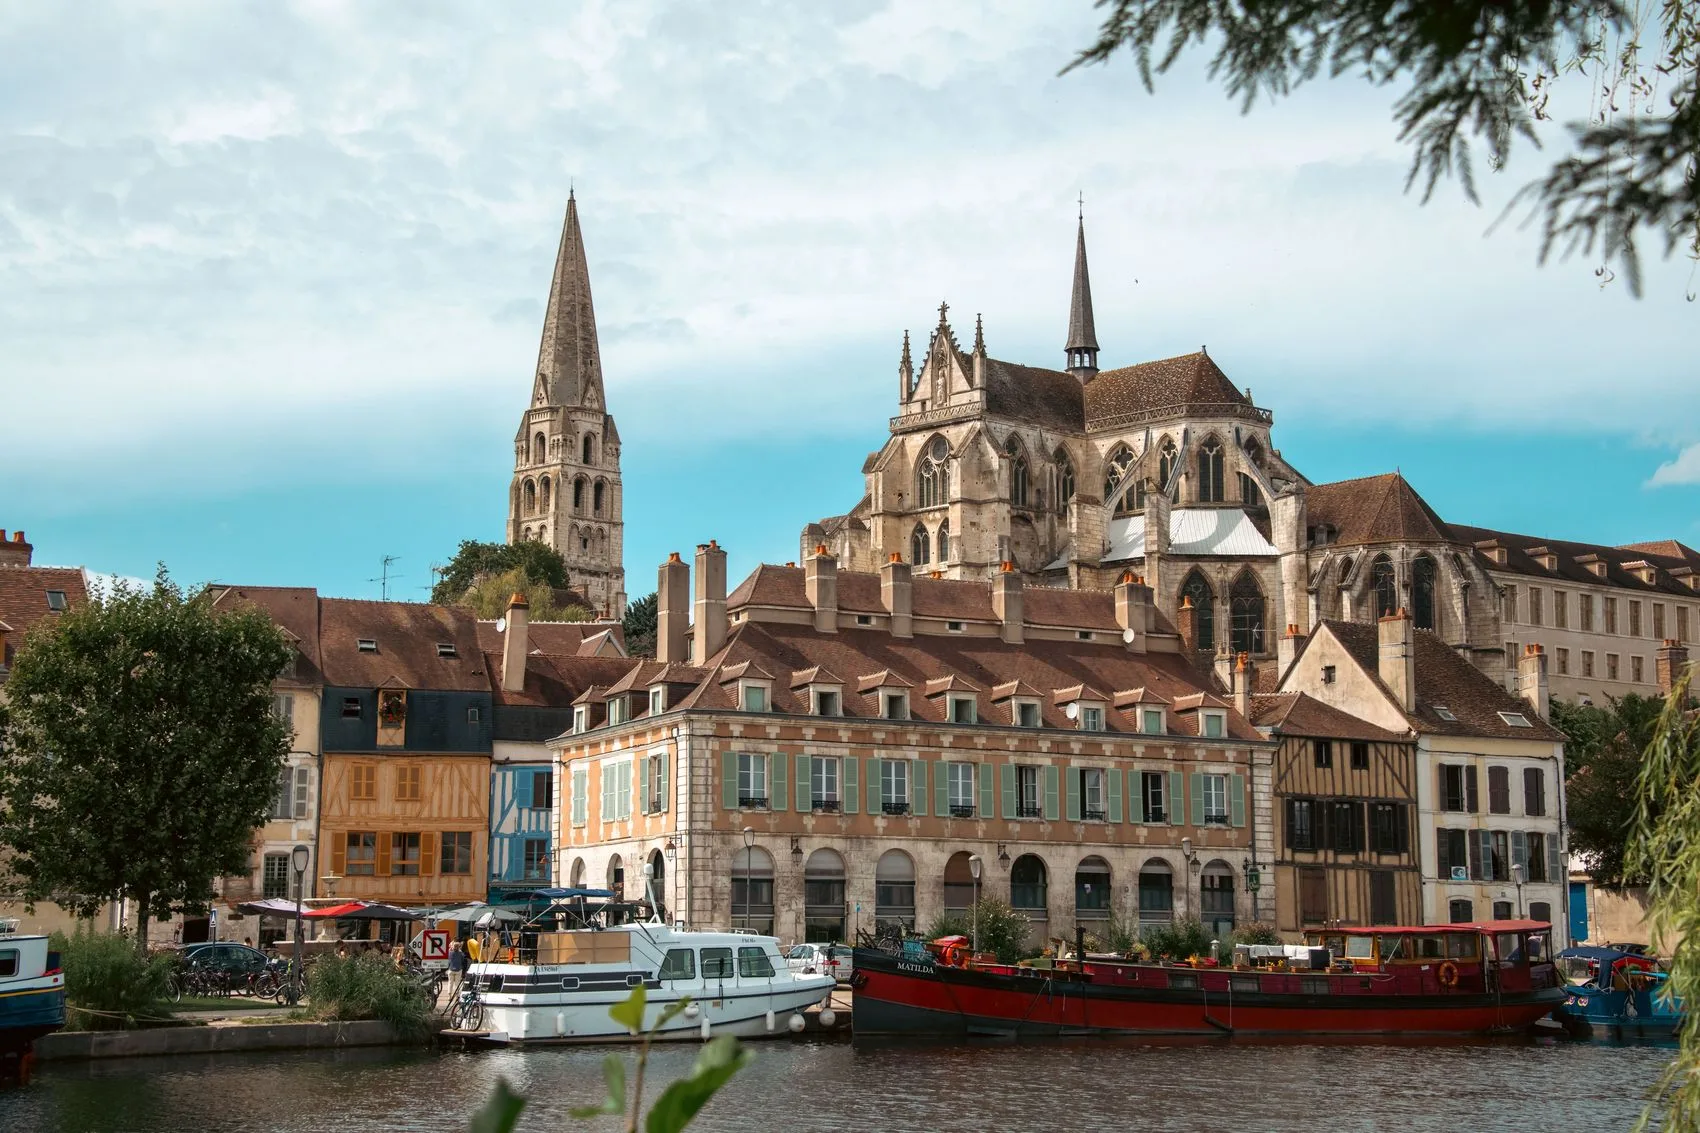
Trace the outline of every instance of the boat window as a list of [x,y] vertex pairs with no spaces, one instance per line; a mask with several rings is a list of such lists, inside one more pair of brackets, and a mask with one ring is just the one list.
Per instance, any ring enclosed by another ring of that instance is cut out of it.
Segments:
[[1530,963],[1543,963],[1550,962],[1551,956],[1549,935],[1545,933],[1531,933],[1527,938],[1527,945],[1528,959]]
[[1170,972],[1169,977],[1169,988],[1174,989],[1197,989],[1199,985],[1197,974],[1183,974]]
[[674,979],[693,980],[696,974],[695,954],[690,948],[673,948],[665,953],[658,977],[665,980]]
[[1257,993],[1260,989],[1259,977],[1253,976],[1229,976],[1229,990],[1233,992],[1248,993]]
[[19,969],[19,963],[20,951],[16,949],[0,950],[0,976],[15,976]]
[[1309,977],[1301,977],[1301,993],[1309,995],[1322,995],[1329,994],[1332,989],[1331,981],[1326,976],[1311,976]]
[[809,959],[813,958],[815,946],[804,944],[794,946],[786,956],[790,959]]
[[1476,955],[1475,940],[1473,936],[1467,934],[1453,933],[1447,935],[1447,956],[1452,959],[1474,959]]
[[731,948],[702,948],[701,953],[702,976],[704,980],[733,978],[734,974]]
[[1346,941],[1346,947],[1345,954],[1346,958],[1356,960],[1369,960],[1374,958],[1374,945],[1373,938],[1366,936],[1347,936]]
[[1444,953],[1443,940],[1439,935],[1428,935],[1416,938],[1417,954],[1424,959],[1437,959],[1442,958]]
[[774,977],[775,971],[767,952],[759,946],[747,946],[738,948],[739,974],[745,978],[769,978]]
[[1408,937],[1396,935],[1383,935],[1379,939],[1380,960],[1384,963],[1401,960],[1407,960],[1412,958],[1414,941]]
[[1526,958],[1522,946],[1522,939],[1519,934],[1511,933],[1502,933],[1495,936],[1495,949],[1496,957],[1499,961],[1516,963],[1523,962]]

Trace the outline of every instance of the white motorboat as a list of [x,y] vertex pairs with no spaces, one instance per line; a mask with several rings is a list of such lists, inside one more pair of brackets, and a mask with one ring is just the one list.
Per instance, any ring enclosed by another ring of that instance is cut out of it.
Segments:
[[33,1062],[34,1040],[63,1027],[66,1016],[65,979],[58,952],[51,950],[48,936],[17,933],[14,919],[0,922],[0,1085],[27,1083]]
[[691,1002],[656,1035],[659,1040],[688,1040],[730,1035],[749,1039],[776,1036],[803,1029],[803,1008],[828,1002],[836,982],[831,975],[795,973],[787,965],[774,938],[751,933],[685,930],[654,921],[615,923],[635,907],[611,903],[588,911],[582,902],[572,907],[561,901],[520,928],[492,936],[481,960],[468,966],[466,1008],[451,1015],[462,1029],[479,1031],[485,1040],[520,1044],[629,1041],[636,1038],[611,1019],[608,1008],[627,999],[637,985],[647,988],[646,1026],[683,997]]

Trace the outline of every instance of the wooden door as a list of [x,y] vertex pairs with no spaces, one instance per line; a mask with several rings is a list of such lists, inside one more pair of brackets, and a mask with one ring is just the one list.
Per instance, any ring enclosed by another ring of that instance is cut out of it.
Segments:
[[1326,871],[1319,867],[1301,867],[1298,871],[1300,915],[1301,924],[1319,924],[1328,920],[1328,884]]

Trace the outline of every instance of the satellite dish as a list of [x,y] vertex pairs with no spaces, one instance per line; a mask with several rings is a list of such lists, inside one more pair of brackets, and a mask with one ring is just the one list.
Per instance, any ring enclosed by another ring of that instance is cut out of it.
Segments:
[[1079,706],[1075,703],[1069,703],[1065,709],[1065,714],[1069,720],[1073,720],[1077,718],[1079,714]]
[[506,621],[505,617],[499,617],[495,623],[495,628],[497,633],[505,633]]
[[1135,630],[1130,627],[1123,630],[1122,638],[1124,643],[1131,644],[1135,642],[1137,635]]

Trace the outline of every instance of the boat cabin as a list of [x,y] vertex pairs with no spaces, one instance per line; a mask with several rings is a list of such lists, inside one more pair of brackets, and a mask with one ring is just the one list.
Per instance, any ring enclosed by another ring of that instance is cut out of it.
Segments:
[[1341,927],[1307,933],[1308,944],[1328,949],[1336,969],[1356,973],[1377,973],[1394,977],[1393,990],[1402,994],[1446,991],[1518,991],[1557,986],[1558,979],[1551,948],[1551,925],[1544,921],[1502,920],[1444,925]]

